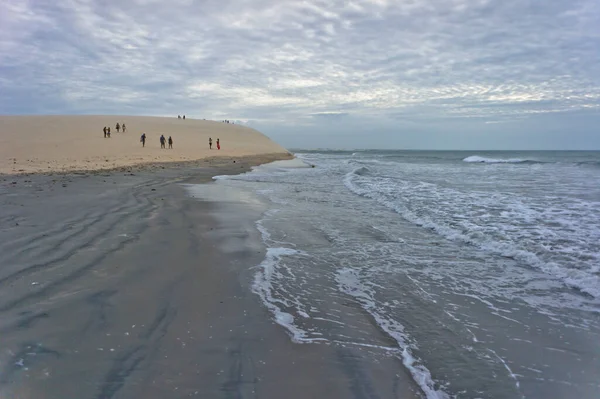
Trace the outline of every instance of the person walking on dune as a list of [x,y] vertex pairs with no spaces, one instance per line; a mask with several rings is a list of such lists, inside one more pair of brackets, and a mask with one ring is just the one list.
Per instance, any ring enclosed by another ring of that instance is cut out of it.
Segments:
[[220,140],[218,139],[217,138],[216,143],[217,148],[219,151],[221,147],[220,146]]
[[166,140],[164,136],[165,135],[161,135],[160,137],[160,141],[161,147],[162,149],[166,148],[165,146],[165,142]]
[[144,132],[141,136],[140,140],[142,143],[143,147],[145,147],[146,136]]
[[118,122],[115,127],[116,127],[117,132],[119,132],[120,128],[120,126]]
[[212,150],[212,145],[213,143],[212,138],[209,137],[209,149]]
[[110,126],[109,128],[108,126],[107,131],[107,137],[110,138],[111,136]]
[[126,126],[124,122],[122,125],[122,131],[124,134],[126,130]]
[[172,149],[173,147],[173,141],[171,136],[169,136],[168,141],[169,149]]
[[105,127],[103,128],[104,138],[107,138],[107,127]]

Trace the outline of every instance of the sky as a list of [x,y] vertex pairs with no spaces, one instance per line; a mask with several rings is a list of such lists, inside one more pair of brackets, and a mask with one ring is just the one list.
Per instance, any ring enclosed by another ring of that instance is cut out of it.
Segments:
[[235,121],[258,129],[285,146],[293,148],[518,149],[600,149],[600,2],[596,0],[122,0],[1,0],[0,5],[0,114],[103,114],[177,116]]

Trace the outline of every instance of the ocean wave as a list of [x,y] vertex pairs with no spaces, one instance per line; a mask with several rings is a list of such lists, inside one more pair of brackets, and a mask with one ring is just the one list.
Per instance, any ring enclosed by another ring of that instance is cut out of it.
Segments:
[[475,155],[474,156],[470,156],[463,159],[463,162],[474,163],[538,163],[535,161],[515,158],[507,159],[500,159],[483,157]]
[[272,247],[267,249],[266,257],[259,266],[259,271],[256,273],[252,287],[252,291],[259,296],[264,305],[272,312],[274,321],[283,327],[289,332],[292,342],[299,343],[309,343],[324,340],[319,338],[310,338],[309,333],[296,325],[294,316],[280,308],[276,303],[282,303],[282,300],[275,297],[274,292],[273,280],[278,272],[277,268],[283,256],[302,255],[302,252],[294,249],[283,247]]
[[387,161],[376,159],[367,159],[361,158],[363,159],[351,159],[346,162],[356,165],[362,165],[383,166],[397,166],[400,164],[397,162],[391,161]]
[[[263,223],[266,219],[278,212],[275,208],[266,212],[263,219],[256,222],[256,226],[261,234],[264,243],[268,246],[266,256],[259,266],[252,285],[252,291],[259,296],[263,304],[270,312],[274,321],[285,329],[294,343],[336,342],[325,337],[321,334],[302,327],[302,322],[297,316],[309,318],[308,311],[291,292],[291,297],[281,293],[287,293],[285,285],[281,283],[290,277],[281,273],[280,269],[290,269],[284,263],[286,257],[310,257],[306,252],[287,247],[291,244],[275,240]],[[418,349],[417,345],[404,331],[404,327],[398,322],[385,314],[384,310],[379,308],[373,289],[369,282],[363,282],[357,270],[350,268],[342,268],[336,272],[334,276],[337,287],[340,291],[354,298],[366,312],[370,314],[377,325],[397,343],[399,349],[393,348],[399,359],[428,399],[449,399],[450,397],[433,379],[430,372],[421,360],[412,352]]]
[[567,162],[559,161],[555,162],[551,161],[542,161],[530,159],[512,158],[502,159],[504,158],[495,158],[483,157],[478,155],[474,155],[465,158],[461,161],[468,163],[495,164],[549,164],[569,166],[596,167],[600,167],[600,161],[590,160],[585,161]]
[[[261,219],[256,222],[256,226],[260,233],[264,244],[267,245],[267,251],[264,260],[260,263],[252,285],[252,292],[258,295],[264,305],[271,313],[275,322],[287,330],[293,343],[311,343],[325,340],[322,338],[311,337],[311,334],[298,326],[293,315],[283,309],[291,308],[291,303],[286,298],[282,297],[277,294],[277,281],[286,278],[280,273],[281,262],[284,257],[297,256],[308,256],[304,252],[285,246],[292,244],[274,240],[269,232],[265,227],[263,223],[265,219]],[[263,218],[268,218],[279,211],[276,209],[271,209],[263,214]],[[305,311],[301,309],[297,309],[298,315],[306,315]]]
[[295,158],[287,160],[279,160],[253,167],[252,170],[261,170],[277,169],[279,170],[286,169],[307,168],[312,167],[297,156]]
[[534,252],[520,248],[513,242],[500,242],[484,235],[480,230],[470,230],[458,229],[443,222],[437,221],[423,214],[419,214],[411,210],[396,200],[392,200],[380,193],[372,187],[364,188],[354,180],[362,176],[354,171],[346,174],[343,181],[345,186],[353,193],[363,197],[372,199],[401,215],[406,220],[417,225],[431,230],[449,240],[461,242],[478,248],[488,253],[512,259],[528,266],[539,270],[559,280],[566,286],[595,298],[600,298],[600,267],[588,269],[581,269],[565,266],[552,261],[546,261]]
[[351,173],[355,175],[362,176],[368,174],[370,171],[370,169],[364,165],[353,170]]
[[450,396],[445,392],[437,388],[429,370],[422,364],[424,363],[411,352],[417,348],[416,343],[411,343],[409,338],[404,331],[404,326],[398,322],[386,316],[378,309],[377,302],[374,298],[373,288],[361,281],[358,270],[348,268],[343,268],[337,274],[336,279],[339,289],[359,302],[362,308],[370,314],[381,329],[396,341],[402,352],[401,357],[402,363],[410,373],[413,379],[419,386],[424,393],[427,399],[448,399]]
[[587,166],[600,167],[600,161],[579,161],[581,162],[576,162],[575,165],[582,166]]

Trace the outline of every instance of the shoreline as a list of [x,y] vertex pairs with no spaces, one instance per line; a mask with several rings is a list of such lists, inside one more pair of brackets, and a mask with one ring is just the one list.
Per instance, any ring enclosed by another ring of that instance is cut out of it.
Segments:
[[285,330],[275,323],[252,289],[248,281],[265,256],[265,249],[255,225],[258,209],[220,196],[217,201],[203,201],[190,197],[181,184],[209,183],[214,175],[233,174],[249,171],[252,161],[242,164],[227,163],[198,168],[145,169],[136,174],[108,173],[45,175],[19,176],[17,185],[4,185],[0,191],[1,205],[5,211],[0,232],[0,261],[4,266],[0,271],[0,328],[5,349],[0,355],[0,396],[97,399],[134,397],[159,398],[175,396],[280,398],[333,397],[369,397],[376,392],[386,397],[418,397],[405,382],[401,365],[393,357],[365,363],[363,349],[334,345],[301,345],[292,343]]
[[238,163],[240,168],[247,167],[258,166],[280,160],[284,160],[295,159],[292,152],[285,153],[271,153],[250,155],[228,156],[215,156],[183,161],[145,162],[128,165],[122,165],[113,167],[92,169],[69,169],[45,171],[18,171],[15,173],[4,173],[0,171],[0,178],[22,176],[27,176],[38,175],[43,176],[62,175],[66,176],[73,175],[109,173],[130,172],[134,171],[139,172],[170,168],[170,169],[181,168],[187,169],[194,167],[222,167],[231,163]]

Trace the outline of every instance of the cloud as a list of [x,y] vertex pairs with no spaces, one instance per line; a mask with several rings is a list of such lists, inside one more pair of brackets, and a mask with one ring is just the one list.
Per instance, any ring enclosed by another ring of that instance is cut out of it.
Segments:
[[576,112],[598,113],[600,101],[600,3],[594,0],[549,0],[542,3],[532,0],[425,0],[417,1],[367,0],[253,0],[158,1],[150,0],[126,0],[119,2],[104,0],[7,0],[0,3],[0,111],[4,113],[128,113],[166,115],[182,113],[203,118],[246,120],[250,123],[320,123],[324,118],[315,115],[350,115],[354,117],[411,120],[415,122],[461,118],[498,122],[537,115]]

